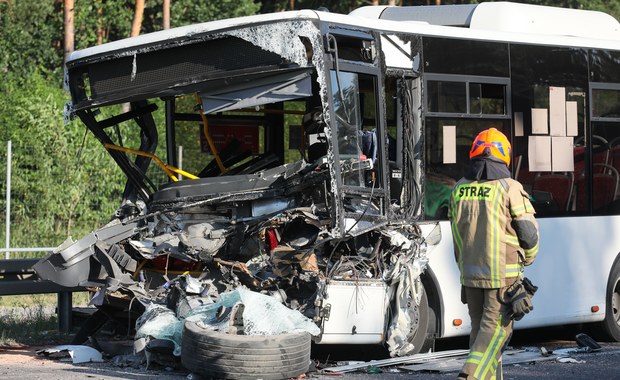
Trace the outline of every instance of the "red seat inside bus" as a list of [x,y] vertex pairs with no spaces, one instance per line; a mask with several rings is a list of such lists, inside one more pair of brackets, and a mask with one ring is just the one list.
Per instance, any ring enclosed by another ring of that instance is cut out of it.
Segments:
[[552,198],[552,208],[558,211],[566,211],[568,210],[571,198],[574,180],[573,173],[567,172],[569,173],[539,173],[534,177],[532,190],[536,192],[546,192],[550,194]]
[[[593,184],[593,209],[596,210],[604,206],[609,204],[615,200],[618,187],[619,175],[617,170],[612,166],[604,164],[595,164],[595,171],[592,176]],[[587,210],[586,197],[586,183],[585,178],[583,175],[575,181],[576,201],[576,210]]]

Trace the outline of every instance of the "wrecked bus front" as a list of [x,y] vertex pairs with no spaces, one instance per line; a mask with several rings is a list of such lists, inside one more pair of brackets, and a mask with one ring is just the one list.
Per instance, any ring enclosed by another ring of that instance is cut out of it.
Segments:
[[102,309],[130,309],[135,319],[154,304],[168,305],[182,321],[193,307],[214,302],[235,289],[244,288],[270,296],[314,322],[320,329],[313,340],[325,343],[388,343],[393,356],[419,351],[425,341],[428,322],[426,297],[419,278],[426,265],[425,242],[416,226],[402,222],[419,214],[419,194],[412,190],[417,169],[403,152],[414,152],[413,141],[397,142],[396,138],[416,131],[396,129],[397,113],[391,102],[386,106],[386,86],[397,96],[399,89],[386,83],[379,35],[360,26],[340,25],[336,15],[302,11],[199,24],[150,34],[75,52],[67,62],[67,85],[71,93],[70,116],[79,118],[102,144],[128,178],[121,204],[111,223],[75,242],[69,239],[34,267],[40,276],[62,284],[88,286],[98,290],[91,303]]

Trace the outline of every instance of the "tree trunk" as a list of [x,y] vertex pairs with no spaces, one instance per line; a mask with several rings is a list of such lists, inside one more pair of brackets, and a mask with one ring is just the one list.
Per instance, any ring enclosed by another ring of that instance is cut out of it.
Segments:
[[96,45],[100,45],[103,43],[104,39],[105,31],[103,23],[103,5],[100,3],[96,3],[98,4],[97,13],[97,29],[96,33],[97,39]]
[[63,6],[64,20],[64,58],[65,64],[68,57],[74,50],[75,43],[74,22],[74,0],[64,0]]
[[143,18],[144,10],[145,0],[136,0],[135,3],[135,9],[134,18],[132,24],[131,35],[129,36],[138,36],[140,33]]
[[163,29],[170,29],[170,0],[164,0],[163,3]]
[[295,8],[295,0],[289,0],[289,6],[290,10],[294,10]]

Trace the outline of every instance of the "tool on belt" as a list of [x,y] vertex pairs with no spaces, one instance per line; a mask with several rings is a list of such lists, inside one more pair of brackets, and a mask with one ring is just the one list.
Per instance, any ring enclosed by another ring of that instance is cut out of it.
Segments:
[[532,302],[532,298],[538,287],[534,285],[528,278],[525,277],[517,281],[505,290],[504,297],[503,296],[504,302],[503,303],[509,306],[508,316],[512,319],[517,321],[521,319],[534,308]]

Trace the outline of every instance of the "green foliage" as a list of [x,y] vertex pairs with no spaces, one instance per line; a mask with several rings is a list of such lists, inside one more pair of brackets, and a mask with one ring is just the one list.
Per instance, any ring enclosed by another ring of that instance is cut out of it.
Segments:
[[10,346],[36,343],[40,342],[42,337],[45,336],[51,340],[61,339],[65,341],[69,339],[54,335],[50,336],[49,332],[57,330],[58,320],[52,307],[39,306],[12,308],[0,308],[0,346]]
[[[171,1],[171,27],[176,27],[190,24],[210,21],[234,17],[246,16],[256,14],[260,8],[260,4],[256,3],[252,0],[230,0],[208,1],[182,0]],[[162,8],[163,0],[157,0],[152,2],[147,2],[147,7],[145,10],[145,20],[143,30],[147,31],[161,30],[163,22]]]
[[[135,1],[130,0],[120,1],[92,0],[76,2],[75,13],[75,26],[76,50],[98,44],[98,30],[102,34],[101,39],[103,43],[129,37],[135,8]],[[226,18],[255,14],[260,6],[251,0],[222,0],[217,2],[188,0],[176,0],[171,2],[171,27]],[[141,34],[157,31],[163,29],[163,0],[146,1],[142,25]]]
[[[80,1],[75,3],[75,20],[74,24],[75,34],[75,49],[81,49],[98,44],[98,30],[102,32],[102,43],[121,39],[129,37],[134,13],[135,1],[128,0],[124,1],[94,0]],[[145,3],[149,4],[150,0]]]
[[62,41],[62,14],[52,1],[10,1],[8,2],[0,2],[0,56],[0,73],[4,74],[11,72],[22,75],[35,70],[56,71],[61,67],[63,56],[61,47]]
[[[11,247],[54,246],[60,244],[68,235],[81,236],[108,220],[118,206],[124,183],[122,175],[100,144],[89,134],[85,137],[85,126],[77,121],[64,125],[62,110],[67,99],[64,91],[48,83],[42,75],[33,73],[26,77],[17,79],[9,75],[0,85],[4,96],[0,98],[0,125],[4,125],[6,138],[13,141],[12,165],[11,206]],[[1,167],[1,178],[5,178],[6,167]]]

